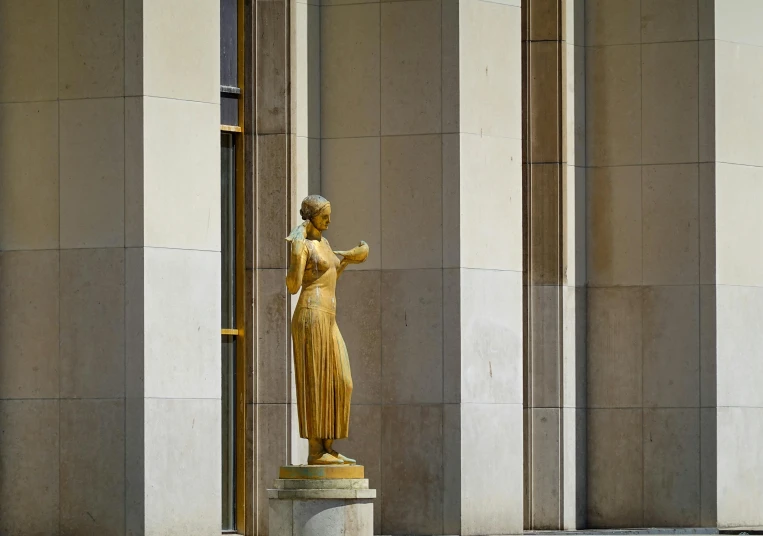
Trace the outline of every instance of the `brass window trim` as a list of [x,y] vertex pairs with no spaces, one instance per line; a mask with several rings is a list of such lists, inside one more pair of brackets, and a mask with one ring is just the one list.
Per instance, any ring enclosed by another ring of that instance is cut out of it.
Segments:
[[236,286],[235,300],[236,306],[236,328],[221,328],[221,337],[236,336],[236,371],[235,448],[235,530],[221,530],[221,534],[246,534],[246,509],[248,493],[246,486],[247,479],[246,468],[246,388],[247,358],[246,353],[247,343],[246,334],[243,327],[247,324],[244,289],[246,273],[245,264],[245,191],[244,166],[244,100],[243,95],[246,85],[244,79],[244,0],[237,0],[237,32],[238,36],[237,49],[237,73],[239,94],[238,103],[238,121],[240,126],[220,125],[220,132],[232,133],[235,147],[235,225],[236,268],[235,272]]

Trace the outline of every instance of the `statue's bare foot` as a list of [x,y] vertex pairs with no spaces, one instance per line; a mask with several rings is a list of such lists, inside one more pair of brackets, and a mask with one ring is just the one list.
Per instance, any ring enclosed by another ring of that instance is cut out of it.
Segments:
[[345,463],[343,460],[327,452],[325,452],[320,455],[316,456],[308,456],[308,465],[341,465]]
[[340,460],[345,464],[349,464],[352,465],[356,464],[356,460],[347,457],[341,454],[334,450],[331,450],[327,453],[329,454],[336,458]]

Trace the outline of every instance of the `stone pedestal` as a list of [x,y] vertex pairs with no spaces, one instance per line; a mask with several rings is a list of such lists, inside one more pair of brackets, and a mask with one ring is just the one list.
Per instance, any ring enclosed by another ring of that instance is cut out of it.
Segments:
[[364,478],[363,466],[286,466],[281,468],[273,489],[268,489],[269,505],[269,536],[321,536],[335,534],[342,534],[348,536],[373,536],[373,500],[376,496],[376,491],[369,488],[368,480]]

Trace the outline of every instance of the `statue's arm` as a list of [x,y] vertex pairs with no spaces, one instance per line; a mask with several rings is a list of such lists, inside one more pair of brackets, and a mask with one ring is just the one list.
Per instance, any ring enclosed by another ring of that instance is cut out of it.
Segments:
[[304,240],[292,240],[290,243],[290,263],[286,277],[286,282],[287,288],[290,294],[295,294],[301,288],[307,256],[307,247]]

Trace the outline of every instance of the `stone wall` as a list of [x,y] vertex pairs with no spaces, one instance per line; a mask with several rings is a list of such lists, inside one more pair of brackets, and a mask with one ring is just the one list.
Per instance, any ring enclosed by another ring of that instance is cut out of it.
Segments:
[[588,524],[592,527],[670,526],[685,527],[713,525],[713,505],[702,494],[714,484],[711,460],[701,464],[701,456],[714,441],[715,431],[703,417],[713,381],[713,352],[708,341],[713,332],[701,282],[713,280],[713,266],[707,262],[713,230],[701,170],[706,159],[702,133],[711,102],[701,90],[700,67],[707,3],[690,1],[593,0],[586,4],[586,109],[588,265]]
[[219,23],[217,2],[199,2],[191,8],[183,1],[144,2],[128,0],[7,2],[0,2],[0,325],[0,528],[2,534],[141,534],[220,533],[220,463],[219,440],[220,434]]

